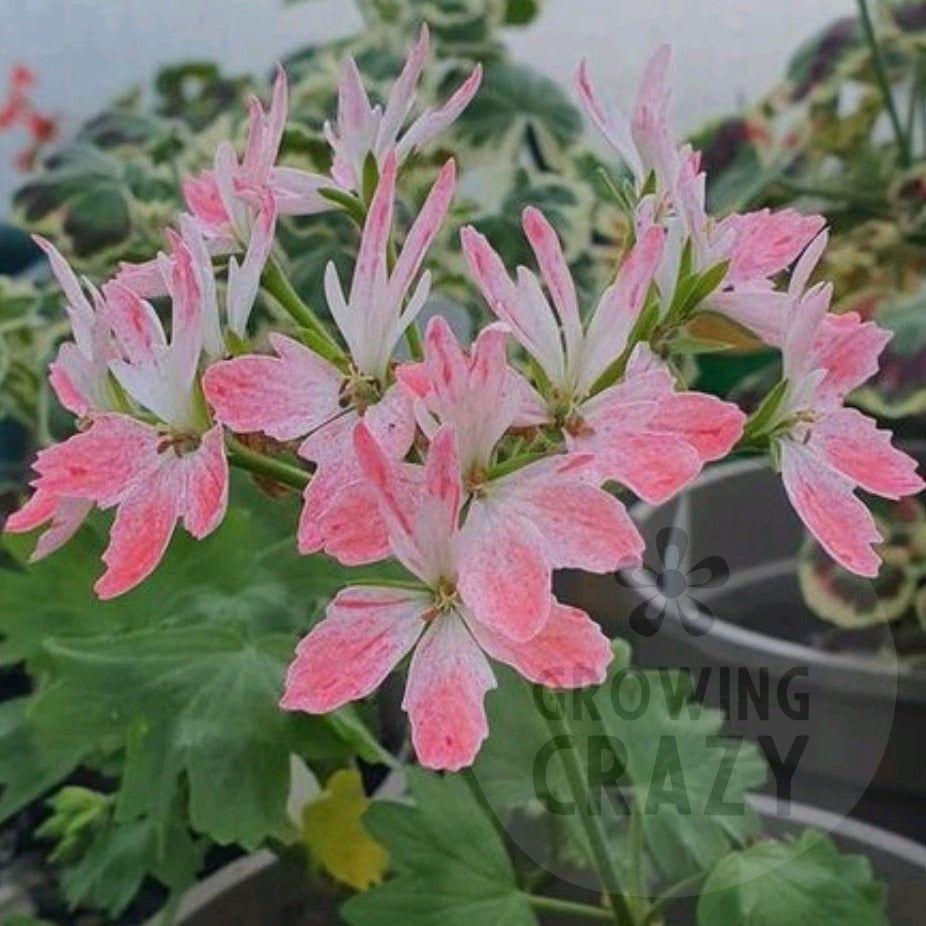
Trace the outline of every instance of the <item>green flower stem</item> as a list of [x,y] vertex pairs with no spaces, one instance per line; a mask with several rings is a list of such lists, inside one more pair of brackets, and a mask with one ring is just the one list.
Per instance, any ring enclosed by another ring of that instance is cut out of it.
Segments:
[[308,329],[333,346],[339,354],[343,352],[326,327],[307,304],[301,298],[284,272],[275,256],[271,256],[266,265],[261,280],[262,288],[277,301],[280,305],[296,322],[302,328]]
[[891,90],[881,50],[876,38],[867,0],[857,0],[860,19],[866,39],[871,51],[874,70],[892,125],[899,149],[901,165],[908,166],[912,163],[909,140],[904,132]]
[[539,895],[525,893],[524,897],[532,907],[538,911],[575,916],[590,920],[605,922],[613,922],[612,914],[605,909],[587,904]]
[[306,487],[310,480],[310,474],[304,470],[287,462],[262,454],[247,447],[233,438],[229,438],[227,444],[229,461],[232,465],[300,491]]
[[564,744],[558,753],[575,802],[576,808],[590,848],[593,863],[603,888],[610,901],[611,907],[610,915],[615,926],[634,926],[635,922],[625,898],[619,891],[619,881],[616,869],[612,861],[602,821],[592,810],[589,786],[568,720],[563,694],[544,692],[543,697],[551,709],[545,715],[551,735]]

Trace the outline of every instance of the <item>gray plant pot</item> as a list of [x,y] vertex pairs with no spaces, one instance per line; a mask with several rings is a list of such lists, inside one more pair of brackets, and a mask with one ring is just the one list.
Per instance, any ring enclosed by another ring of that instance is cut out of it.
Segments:
[[[331,926],[340,922],[337,915],[338,899],[319,884],[308,880],[305,871],[278,858],[268,851],[261,851],[228,865],[189,891],[181,903],[177,926]],[[889,919],[893,926],[922,926],[922,912],[926,907],[926,849],[880,829],[837,817],[814,808],[792,804],[788,819],[777,818],[775,799],[760,797],[753,801],[770,834],[781,836],[809,826],[830,832],[842,850],[868,856],[878,877],[889,886]],[[682,926],[690,921],[691,904],[683,902],[672,921]],[[543,926],[571,926],[570,918],[542,917]],[[156,918],[146,926],[158,926]]]
[[[626,637],[633,645],[635,665],[689,669],[708,703],[725,708],[731,731],[761,741],[786,786],[790,773],[792,794],[846,815],[861,800],[874,819],[926,839],[926,752],[922,745],[926,716],[926,671],[909,669],[888,655],[826,651],[819,644],[831,628],[806,609],[796,577],[796,557],[805,534],[785,495],[780,478],[759,463],[739,462],[714,468],[678,499],[659,508],[638,504],[632,512],[647,542],[647,570],[663,576],[663,587],[669,591],[668,574],[657,550],[667,528],[681,529],[688,543],[679,570],[692,583],[676,605],[666,608],[659,628],[632,615],[651,594],[648,588],[622,586],[616,577],[568,573],[561,578],[560,596],[590,611],[612,634]],[[729,568],[729,578],[715,587],[691,587],[704,578],[704,570],[691,571],[706,557],[720,557]]]

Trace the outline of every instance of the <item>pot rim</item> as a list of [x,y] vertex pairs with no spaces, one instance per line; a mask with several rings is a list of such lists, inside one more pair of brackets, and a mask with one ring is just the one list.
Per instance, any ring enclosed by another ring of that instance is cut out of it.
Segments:
[[[782,639],[770,633],[745,628],[715,615],[703,637],[688,638],[691,645],[717,655],[709,643],[720,640],[737,650],[767,657],[762,663],[770,669],[777,664],[785,671],[798,664],[812,668],[814,681],[826,681],[828,687],[839,689],[859,697],[911,702],[926,705],[926,671],[916,671],[900,664],[886,665],[864,657],[850,654],[824,652],[807,645]],[[691,493],[730,478],[768,471],[764,465],[754,460],[742,460],[717,465],[709,469],[684,492]],[[641,501],[632,506],[631,512],[638,523],[643,525],[663,506],[655,506]],[[907,441],[903,446],[920,455],[926,454],[926,441]],[[666,625],[679,629],[673,615],[667,615]]]
[[[779,820],[788,828],[810,827],[827,834],[835,833],[837,837],[856,845],[847,851],[863,851],[867,854],[872,850],[908,865],[921,869],[926,877],[926,848],[912,840],[877,826],[829,812],[813,805],[791,802],[788,818],[779,816],[776,809],[777,800],[773,795],[751,794],[748,798],[749,803],[764,821]],[[280,858],[269,849],[262,849],[227,864],[190,888],[184,895],[176,915],[176,922],[183,926],[185,919],[199,912],[224,892],[280,862]],[[159,912],[144,926],[157,926],[161,916]],[[397,786],[394,780],[389,790],[394,798]]]

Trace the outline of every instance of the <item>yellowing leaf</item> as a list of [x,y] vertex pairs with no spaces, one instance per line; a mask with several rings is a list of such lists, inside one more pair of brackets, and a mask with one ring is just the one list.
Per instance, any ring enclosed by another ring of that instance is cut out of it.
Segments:
[[354,769],[344,769],[336,772],[328,779],[324,791],[303,810],[304,839],[314,859],[336,880],[358,890],[364,890],[381,882],[388,863],[387,851],[370,836],[361,823],[361,818],[370,803],[364,792],[359,772]]

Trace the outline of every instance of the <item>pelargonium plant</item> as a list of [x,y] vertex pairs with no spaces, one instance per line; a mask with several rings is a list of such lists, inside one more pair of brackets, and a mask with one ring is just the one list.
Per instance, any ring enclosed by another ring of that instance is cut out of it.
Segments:
[[[523,231],[539,270],[507,267],[488,239],[471,226],[459,230],[465,262],[494,319],[467,345],[438,314],[421,331],[417,319],[431,296],[427,250],[452,213],[455,161],[448,158],[407,226],[393,207],[404,164],[465,109],[479,87],[478,69],[439,108],[408,123],[428,41],[423,32],[383,109],[371,106],[351,60],[342,69],[337,124],[327,131],[335,155],[330,176],[275,166],[286,118],[287,78],[281,69],[268,110],[253,100],[244,154],[220,144],[212,171],[186,179],[187,209],[165,233],[166,249],[148,262],[121,266],[106,283],[78,279],[50,242],[39,239],[63,292],[73,333],[50,368],[51,386],[75,419],[75,435],[38,453],[30,499],[5,524],[11,533],[43,529],[32,558],[44,558],[67,543],[94,508],[116,511],[95,592],[103,599],[124,595],[155,572],[179,523],[197,540],[215,531],[227,513],[230,465],[253,473],[263,485],[300,491],[303,505],[294,543],[302,554],[324,553],[349,569],[392,559],[389,578],[349,580],[296,650],[279,699],[282,711],[324,714],[372,694],[409,655],[404,701],[417,761],[429,769],[455,771],[472,766],[491,731],[484,702],[504,664],[535,685],[555,690],[585,688],[603,683],[615,651],[593,618],[553,594],[553,571],[566,567],[604,573],[640,564],[644,544],[619,495],[624,490],[662,504],[692,483],[707,465],[736,453],[764,454],[778,470],[797,513],[834,561],[862,576],[878,573],[878,531],[856,488],[896,500],[923,488],[915,466],[868,417],[843,405],[846,395],[875,372],[887,335],[855,314],[830,315],[828,285],[806,283],[827,242],[822,219],[788,210],[709,216],[698,153],[674,140],[668,122],[667,49],[659,49],[647,68],[629,120],[604,106],[584,64],[577,74],[578,93],[589,115],[630,171],[614,198],[635,230],[596,306],[584,311],[554,224],[535,206],[523,210]],[[722,313],[783,353],[783,377],[749,418],[732,403],[688,389],[682,375],[692,320],[705,312]],[[331,263],[324,274],[329,325],[297,296],[273,254],[276,216],[336,209],[356,217],[362,230],[350,286]],[[247,322],[261,285],[292,315],[293,325],[258,342]],[[618,923],[644,921],[613,888],[593,826],[587,835]],[[170,325],[153,301],[167,299]]]

